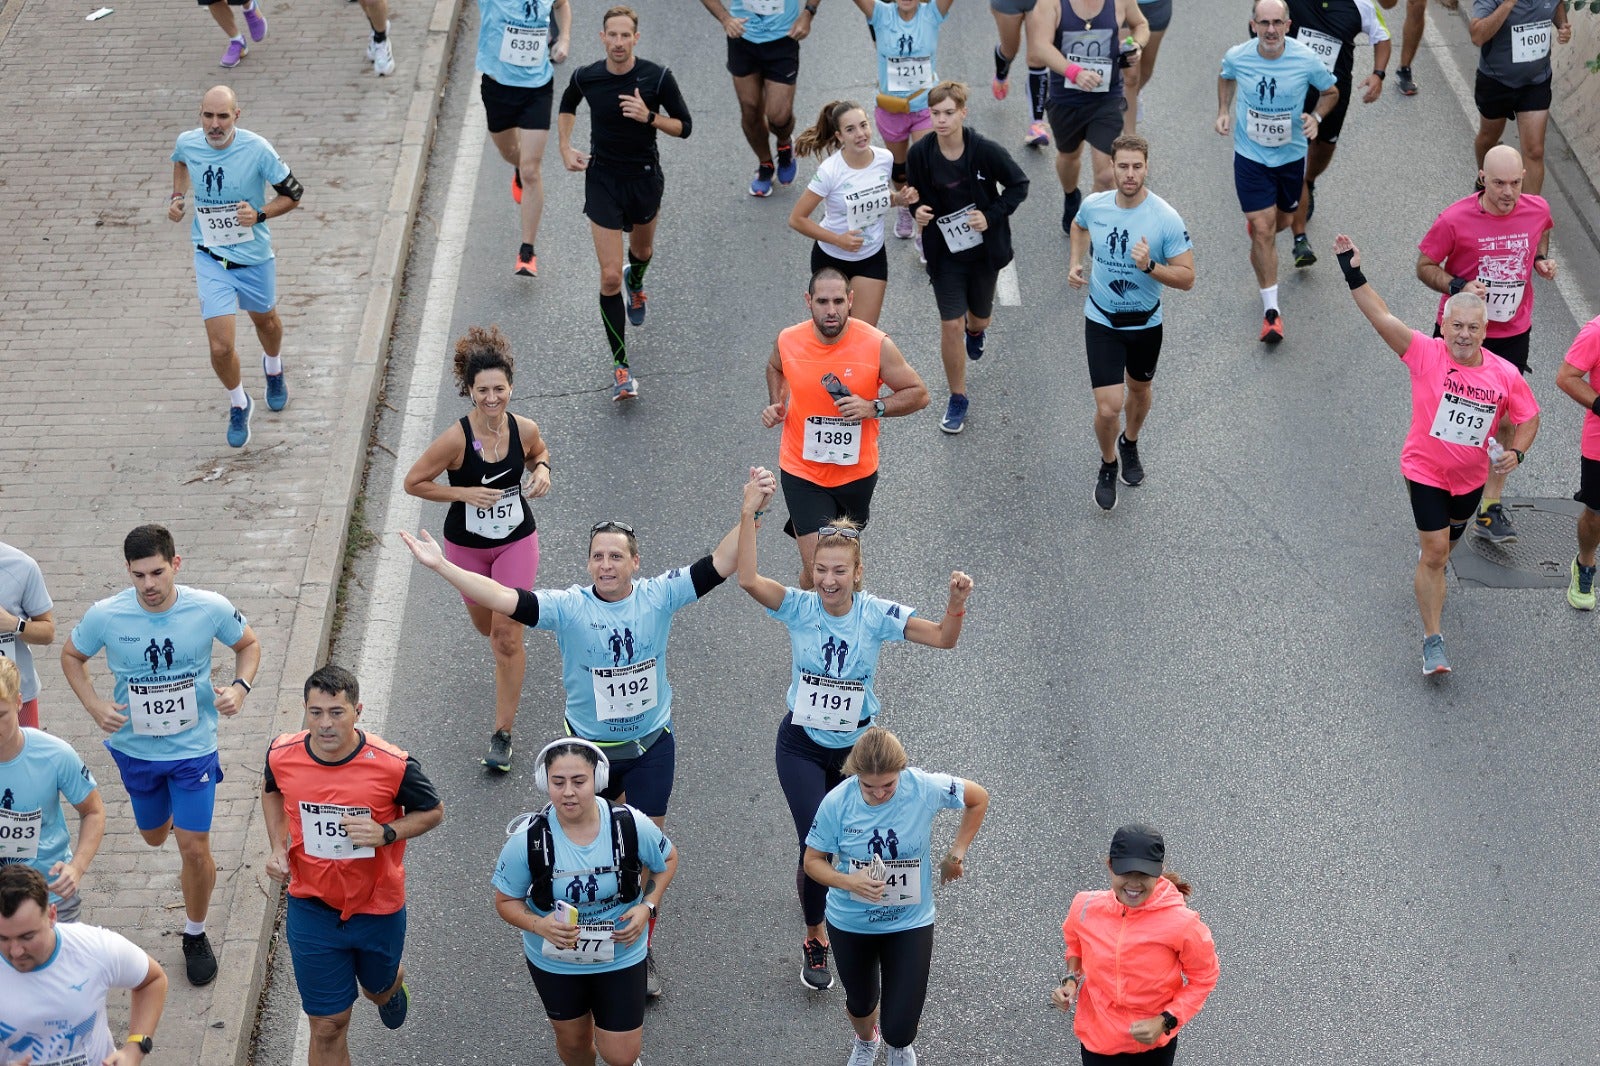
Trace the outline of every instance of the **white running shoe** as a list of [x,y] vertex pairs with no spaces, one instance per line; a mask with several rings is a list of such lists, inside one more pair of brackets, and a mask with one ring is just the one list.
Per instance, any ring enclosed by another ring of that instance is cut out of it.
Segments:
[[854,1038],[851,1054],[847,1061],[846,1066],[873,1066],[882,1043],[881,1038],[875,1028],[874,1033],[874,1039],[870,1041],[863,1041],[858,1036]]
[[917,1057],[913,1046],[909,1045],[903,1048],[890,1047],[888,1051],[887,1066],[917,1066]]
[[390,41],[387,37],[383,42],[369,42],[369,50],[374,66],[375,73],[379,76],[387,76],[395,71],[395,62]]

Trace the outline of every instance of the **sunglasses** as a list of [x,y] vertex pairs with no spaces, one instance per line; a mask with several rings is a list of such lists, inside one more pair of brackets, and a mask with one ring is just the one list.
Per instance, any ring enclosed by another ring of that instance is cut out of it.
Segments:
[[607,520],[595,524],[591,529],[591,537],[604,532],[620,532],[632,536],[635,532],[632,526],[625,523],[613,520]]
[[860,533],[859,529],[824,526],[818,530],[818,538],[836,536],[851,540],[859,540]]

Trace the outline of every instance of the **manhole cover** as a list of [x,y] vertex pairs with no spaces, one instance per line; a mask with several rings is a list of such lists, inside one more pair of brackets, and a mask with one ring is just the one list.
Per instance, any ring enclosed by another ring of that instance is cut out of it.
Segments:
[[1576,518],[1585,508],[1575,500],[1554,498],[1506,498],[1501,502],[1515,526],[1518,538],[1514,544],[1494,545],[1478,537],[1470,529],[1452,554],[1451,563],[1459,580],[1481,586],[1495,588],[1565,588],[1570,581],[1570,564],[1576,552]]

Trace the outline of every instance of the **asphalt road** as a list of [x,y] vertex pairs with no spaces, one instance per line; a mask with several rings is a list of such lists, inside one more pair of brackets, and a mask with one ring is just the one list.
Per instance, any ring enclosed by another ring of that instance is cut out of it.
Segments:
[[[1090,500],[1096,466],[1078,294],[1070,293],[1050,153],[1016,150],[1034,186],[1017,222],[1021,306],[999,308],[985,360],[971,371],[972,416],[962,437],[942,436],[936,312],[909,242],[893,242],[885,326],[931,386],[930,410],[885,425],[883,475],[866,544],[868,588],[938,615],[950,569],[967,569],[978,583],[958,650],[890,649],[878,683],[885,715],[920,765],[980,780],[995,796],[964,881],[940,890],[935,970],[917,1050],[925,1063],[1075,1062],[1069,1019],[1045,1008],[1061,966],[1060,920],[1074,890],[1104,886],[1101,858],[1116,824],[1144,819],[1166,830],[1171,864],[1192,879],[1223,959],[1222,984],[1179,1042],[1192,1066],[1260,1062],[1593,1063],[1589,1030],[1600,985],[1594,776],[1600,749],[1586,711],[1594,619],[1569,610],[1560,593],[1451,586],[1444,624],[1455,674],[1425,682],[1410,578],[1417,546],[1396,463],[1409,407],[1405,372],[1356,311],[1327,247],[1342,228],[1362,245],[1367,274],[1401,316],[1426,330],[1434,297],[1412,278],[1415,243],[1436,211],[1472,187],[1471,128],[1440,67],[1471,71],[1463,24],[1447,15],[1415,67],[1422,94],[1354,108],[1311,230],[1323,263],[1296,274],[1281,238],[1287,342],[1273,350],[1256,343],[1260,311],[1232,186],[1230,146],[1212,131],[1216,58],[1245,34],[1243,4],[1180,4],[1146,107],[1155,188],[1184,214],[1196,244],[1197,288],[1168,298],[1166,346],[1142,449],[1150,478],[1105,515]],[[619,517],[639,527],[646,573],[693,560],[733,523],[745,467],[776,464],[777,435],[759,427],[763,365],[776,331],[802,318],[807,244],[783,224],[797,187],[754,201],[717,25],[689,0],[675,18],[647,8],[640,54],[673,66],[696,117],[693,139],[663,144],[669,194],[648,283],[650,318],[629,344],[643,396],[629,408],[612,405],[580,179],[563,173],[552,143],[537,281],[510,276],[516,224],[505,165],[487,148],[477,179],[450,333],[497,321],[519,350],[516,409],[539,422],[554,452],[555,491],[538,504],[545,586],[583,582],[584,532],[598,518]],[[785,632],[731,583],[678,615],[670,654],[680,758],[669,832],[684,856],[657,935],[667,994],[648,1010],[644,1060],[653,1065],[841,1062],[849,1046],[841,993],[801,991],[790,823],[771,763],[789,665]],[[421,570],[410,587],[383,734],[417,754],[446,797],[447,823],[409,848],[411,1022],[392,1035],[358,1005],[354,1059],[410,1064],[555,1062],[553,1048],[514,933],[491,912],[489,879],[507,820],[537,805],[530,754],[560,726],[559,668],[550,636],[533,633],[513,773],[489,779],[477,763],[488,734],[492,663],[451,590]],[[1575,309],[1537,282],[1533,387],[1546,410],[1539,442],[1511,494],[1563,498],[1576,487],[1579,410],[1553,388],[1553,370],[1595,297]],[[402,407],[455,148],[474,81],[468,31],[457,58],[391,371],[390,403]],[[940,48],[940,72],[975,84],[971,124],[1015,146],[1027,125],[1020,70],[1003,105],[986,92],[994,27],[981,2],[957,0]],[[804,48],[799,113],[841,96],[871,97],[872,54],[858,15],[833,2]],[[298,1008],[285,952],[277,952],[256,1064],[288,1062]],[[1570,208],[1547,182],[1557,218],[1556,256],[1571,279],[1600,277]],[[362,624],[375,559],[361,562],[339,658],[351,663],[388,618]],[[396,461],[374,449],[368,519],[399,552],[384,506]],[[761,537],[763,571],[791,580],[793,550],[772,522]],[[579,10],[579,59],[596,58],[593,8]],[[437,429],[466,409],[441,383]],[[386,414],[378,438],[396,449],[400,417]],[[437,534],[443,508],[425,506],[422,523]]]

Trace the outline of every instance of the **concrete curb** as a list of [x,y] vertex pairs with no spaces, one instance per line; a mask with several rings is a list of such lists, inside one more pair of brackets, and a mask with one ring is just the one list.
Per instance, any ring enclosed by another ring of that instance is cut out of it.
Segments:
[[[319,502],[284,661],[291,663],[321,663],[327,652],[350,515],[363,485],[367,448],[410,243],[463,0],[436,0],[428,23],[390,195],[376,240],[363,319],[346,383],[343,410],[363,412],[362,417],[343,422],[331,450],[331,467]],[[271,941],[276,929],[280,890],[261,870],[269,845],[259,805],[253,807],[245,830],[246,854],[262,858],[244,865],[239,876],[219,881],[213,912],[227,915],[219,947],[223,962],[214,989],[199,1062],[247,1066]],[[276,733],[297,729],[302,718],[302,695],[287,676],[277,698]]]

